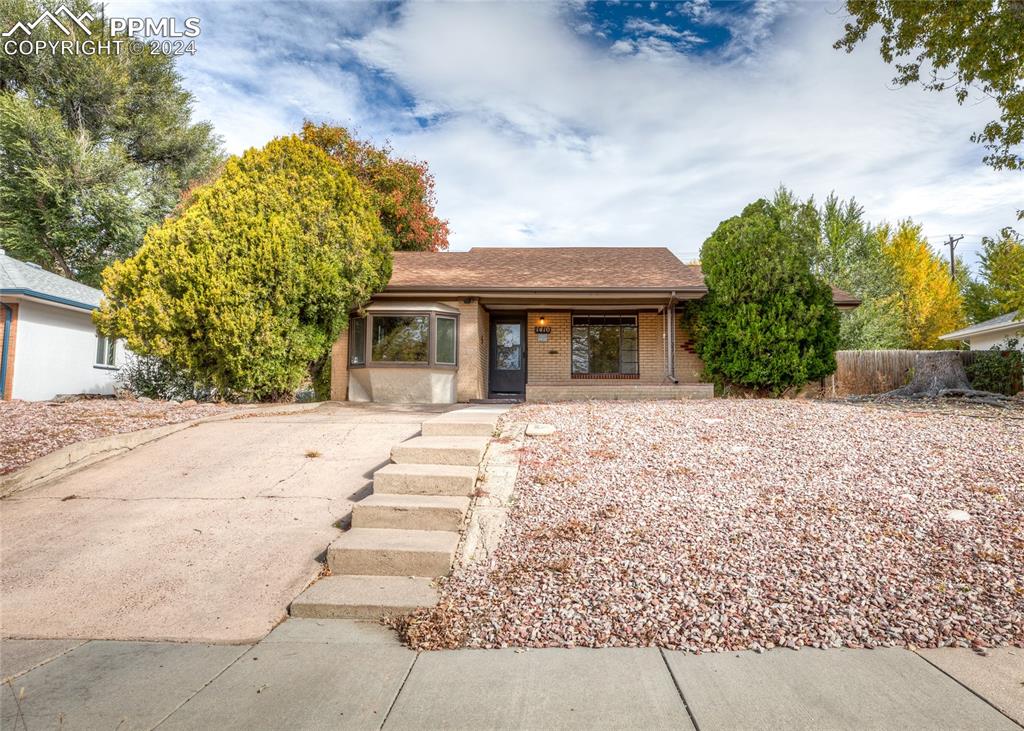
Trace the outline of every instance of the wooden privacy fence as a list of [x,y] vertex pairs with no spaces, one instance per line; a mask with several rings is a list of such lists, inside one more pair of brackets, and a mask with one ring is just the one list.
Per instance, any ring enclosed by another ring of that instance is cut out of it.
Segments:
[[[854,351],[836,351],[837,369],[834,375],[825,379],[822,384],[823,395],[828,397],[882,393],[905,385],[911,377],[918,353],[934,351],[900,350],[874,350]],[[965,366],[971,363],[980,351],[957,351]]]

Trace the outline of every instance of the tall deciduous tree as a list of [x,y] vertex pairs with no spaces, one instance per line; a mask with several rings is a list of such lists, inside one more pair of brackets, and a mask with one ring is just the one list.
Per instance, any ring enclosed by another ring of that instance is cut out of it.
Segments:
[[814,272],[815,240],[809,233],[808,220],[813,214],[813,206],[797,204],[791,197],[778,196],[772,204],[762,199],[745,207],[742,214],[722,222],[701,249],[701,262],[709,292],[698,310],[694,331],[696,348],[714,381],[775,393],[824,377],[836,369],[835,352],[838,343],[839,317],[829,286]]
[[178,215],[149,230],[138,254],[105,270],[103,281],[105,302],[94,318],[103,332],[124,337],[132,351],[164,359],[223,392],[245,398],[272,399],[288,396],[308,374],[311,364],[324,360],[352,308],[367,300],[390,279],[390,239],[380,223],[376,207],[363,186],[319,148],[289,136],[229,160],[217,180],[195,190],[187,207]]
[[956,343],[946,343],[938,339],[940,335],[956,330],[965,324],[962,299],[956,283],[950,276],[948,268],[942,258],[932,251],[922,233],[920,226],[907,219],[894,227],[882,225],[876,232],[882,253],[892,273],[894,290],[887,300],[897,309],[906,337],[906,346],[915,349],[930,349],[956,347]]
[[[840,349],[881,349],[903,347],[905,338],[899,313],[888,298],[894,288],[893,276],[881,252],[880,244],[871,225],[865,218],[863,209],[854,199],[842,200],[832,192],[819,207],[812,198],[808,203],[814,213],[804,217],[815,243],[815,270],[825,281],[858,297],[862,303],[854,310],[842,313],[840,331]],[[777,201],[787,192],[783,189],[776,196]]]
[[983,144],[989,150],[984,161],[995,168],[1021,169],[1024,163],[1020,147],[1024,138],[1024,6],[1021,0],[964,0],[933,2],[910,0],[847,0],[846,7],[851,17],[835,47],[850,52],[877,26],[881,31],[881,56],[887,62],[896,66],[895,84],[901,85],[922,84],[926,89],[938,91],[952,89],[962,105],[973,91],[996,100],[1000,110],[1000,118],[990,122],[972,136],[973,141]]
[[[220,145],[209,124],[191,121],[191,96],[181,85],[172,57],[156,53],[42,53],[0,55],[0,243],[9,253],[89,284],[98,283],[100,271],[112,260],[131,254],[139,245],[146,228],[169,214],[190,182],[204,177],[221,161]],[[85,1],[0,0],[0,18],[30,22],[44,10],[67,4],[76,15],[92,10],[91,40],[107,39],[98,4]],[[70,38],[45,22],[33,27],[31,41],[64,41]],[[85,38],[84,32],[69,22],[73,40]]]
[[409,251],[439,251],[448,249],[448,222],[437,217],[435,212],[436,200],[434,179],[425,163],[397,157],[389,146],[377,147],[369,142],[357,139],[345,128],[314,124],[307,121],[303,126],[302,139],[323,149],[372,191],[385,229],[393,236],[395,249]]
[[971,322],[981,322],[1017,309],[1022,295],[1021,289],[1024,285],[1024,241],[1011,227],[1002,229],[998,237],[983,237],[977,277],[969,277],[963,287],[966,314]]

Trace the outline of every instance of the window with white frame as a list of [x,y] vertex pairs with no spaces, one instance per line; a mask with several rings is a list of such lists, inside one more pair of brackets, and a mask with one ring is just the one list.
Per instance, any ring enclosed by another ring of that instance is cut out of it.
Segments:
[[99,366],[110,367],[116,367],[116,361],[117,339],[97,334],[97,343],[95,364]]

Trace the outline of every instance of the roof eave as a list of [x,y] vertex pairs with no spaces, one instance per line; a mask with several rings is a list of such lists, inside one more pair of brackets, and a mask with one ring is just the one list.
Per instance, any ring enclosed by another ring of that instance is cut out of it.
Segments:
[[670,294],[674,292],[707,293],[707,287],[693,285],[666,287],[631,287],[627,288],[619,287],[498,287],[458,286],[388,285],[381,293],[399,292],[404,294],[418,292],[431,293],[435,292],[446,293],[472,294],[476,293],[497,294],[520,293],[569,293],[573,294],[588,293],[628,294],[633,293],[655,294],[660,293]]
[[97,310],[99,306],[81,302],[58,296],[40,292],[25,288],[6,288],[0,290],[0,295],[14,296],[23,297],[43,302],[47,304],[54,304],[81,310],[90,311]]
[[939,336],[939,340],[965,340],[975,336],[1001,332],[1004,331],[1012,332],[1017,330],[1024,329],[1024,321],[1012,321],[1014,322],[1004,323],[984,328],[974,329],[969,328]]

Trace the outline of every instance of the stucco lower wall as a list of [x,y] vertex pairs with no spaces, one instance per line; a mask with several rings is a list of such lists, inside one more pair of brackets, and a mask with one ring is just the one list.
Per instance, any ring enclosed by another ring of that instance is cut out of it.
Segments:
[[405,368],[399,367],[366,367],[350,369],[348,373],[348,399],[355,402],[447,404],[456,402],[456,372],[451,369]]
[[[117,369],[95,366],[97,338],[90,311],[67,309],[23,300],[18,303],[17,346],[15,351],[13,376],[11,380],[11,398],[28,400],[48,400],[60,394],[113,394]],[[123,343],[118,343],[116,366],[123,365],[124,353]]]

